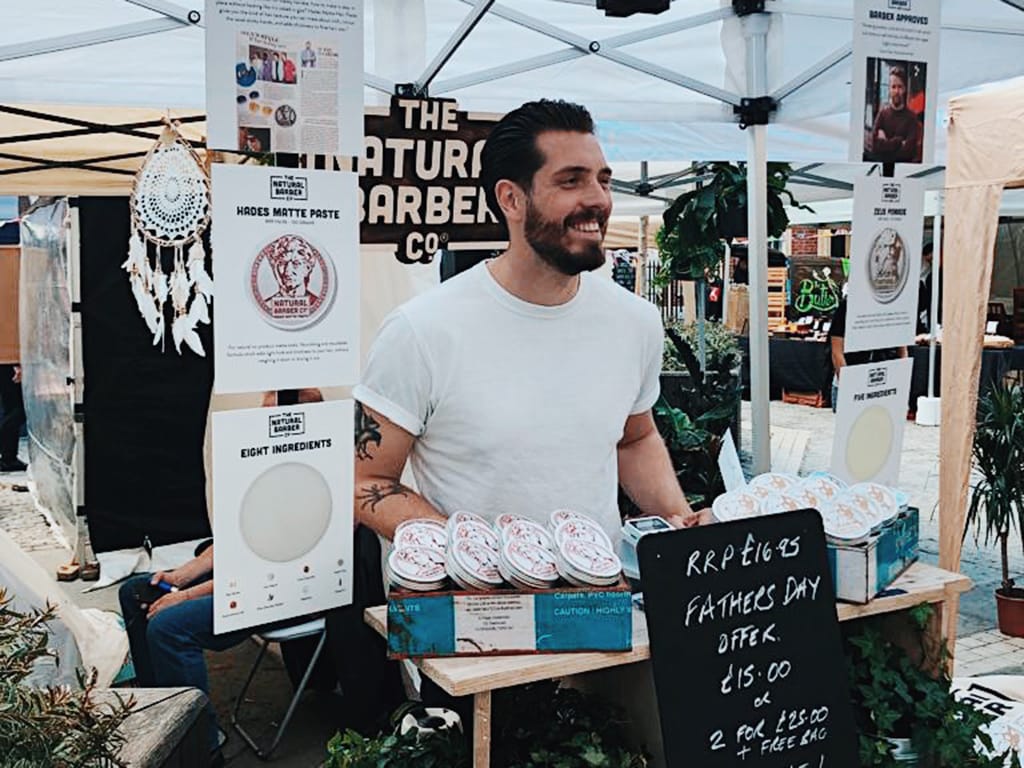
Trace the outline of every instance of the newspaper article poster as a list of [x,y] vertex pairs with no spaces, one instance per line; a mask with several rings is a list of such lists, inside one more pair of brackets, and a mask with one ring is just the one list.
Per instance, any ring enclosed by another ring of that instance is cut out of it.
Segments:
[[940,30],[940,0],[855,0],[853,34],[850,161],[856,162],[907,163],[932,163],[935,142]]
[[923,225],[924,187],[922,180],[872,176],[856,179],[854,186],[854,215],[849,272],[844,350],[848,352],[885,349],[913,344],[916,335]]
[[215,412],[213,416],[213,529],[215,540],[214,632],[218,634],[288,619],[351,604],[352,598],[352,558],[354,458],[352,400],[337,400],[311,404]]
[[213,226],[211,234],[219,301],[214,322],[215,392],[222,393],[353,385],[359,374],[359,270],[357,182],[355,173],[277,168],[261,166],[213,164]]
[[254,153],[290,153],[358,156],[363,152],[363,0],[214,0],[206,0],[206,94],[209,148]]
[[849,484],[872,481],[893,487],[897,487],[913,364],[910,358],[842,367],[839,385],[831,465],[831,472]]

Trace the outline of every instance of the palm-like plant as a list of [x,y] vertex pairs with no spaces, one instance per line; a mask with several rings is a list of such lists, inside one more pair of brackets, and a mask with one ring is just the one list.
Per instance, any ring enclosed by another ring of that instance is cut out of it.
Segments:
[[1011,530],[1024,531],[1024,387],[996,382],[979,399],[977,424],[972,451],[978,478],[972,490],[965,523],[965,531],[970,528],[983,535],[987,544],[994,536],[1000,543],[1002,574],[1002,590],[1005,594],[1014,588],[1014,581],[1009,574],[1008,543]]
[[[705,271],[716,272],[725,251],[724,240],[746,235],[747,211],[747,171],[745,163],[715,162],[694,166],[694,172],[708,174],[706,179],[694,188],[678,196],[663,214],[663,228],[657,236],[662,268],[657,279],[665,284],[672,279],[704,279]],[[790,223],[785,205],[811,210],[797,201],[785,187],[793,169],[787,163],[767,163],[767,229],[769,237],[780,237]]]

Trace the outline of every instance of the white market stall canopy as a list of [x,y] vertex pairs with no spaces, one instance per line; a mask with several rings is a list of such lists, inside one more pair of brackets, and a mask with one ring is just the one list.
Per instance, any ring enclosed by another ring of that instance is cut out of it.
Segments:
[[[608,159],[626,161],[741,159],[747,152],[732,109],[745,96],[772,95],[779,105],[767,134],[770,158],[808,163],[844,161],[849,128],[851,0],[766,0],[769,19],[765,94],[746,93],[744,23],[730,3],[717,0],[676,0],[666,13],[607,19],[589,0],[366,0],[366,104],[384,104],[399,84],[411,84],[432,96],[456,98],[465,110],[500,112],[539,96],[562,97],[586,104],[599,120]],[[95,141],[96,124],[145,123],[169,110],[175,115],[201,115],[204,110],[204,50],[201,3],[160,0],[35,0],[6,17],[0,37],[0,104],[80,120],[72,123],[21,123],[8,112],[0,121],[0,191],[11,190],[32,159],[64,164],[100,157],[99,166],[132,167],[131,151],[145,151],[148,141],[136,138],[137,150],[125,147],[126,133]],[[953,93],[1020,74],[1024,0],[944,0],[939,80],[940,106]],[[76,132],[58,141],[52,136],[27,143],[16,141],[16,133]],[[103,107],[96,117],[75,118],[74,107]],[[109,110],[113,107],[147,108],[145,117]],[[944,148],[940,142],[936,162],[943,162]]]

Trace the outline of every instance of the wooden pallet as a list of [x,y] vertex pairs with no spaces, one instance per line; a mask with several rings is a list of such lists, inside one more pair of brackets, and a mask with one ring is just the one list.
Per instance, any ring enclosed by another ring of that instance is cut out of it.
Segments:
[[800,470],[810,437],[810,430],[792,429],[773,426],[770,430],[771,434],[771,467],[773,472],[780,472],[794,474],[798,474]]

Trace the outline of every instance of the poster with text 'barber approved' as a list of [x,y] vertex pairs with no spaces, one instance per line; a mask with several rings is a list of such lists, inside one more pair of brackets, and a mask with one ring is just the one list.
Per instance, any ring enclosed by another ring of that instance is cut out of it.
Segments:
[[277,622],[352,603],[353,474],[353,400],[343,400],[292,406],[216,412],[213,416],[214,629],[216,634]]
[[213,221],[211,239],[218,300],[214,322],[215,375],[214,390],[218,393],[247,392],[296,388],[352,385],[359,375],[359,269],[357,181],[354,173],[214,164],[212,177]]
[[918,291],[923,230],[924,185],[917,179],[871,177],[856,179],[854,187],[854,216],[847,293],[847,316],[844,343],[844,352],[884,349],[914,344],[916,330]]
[[832,473],[851,484],[871,481],[895,487],[897,483],[913,365],[911,358],[843,367],[840,374],[831,468]]
[[940,20],[940,0],[855,0],[853,31],[850,161],[857,162],[902,163],[931,163],[934,153],[938,83]]

